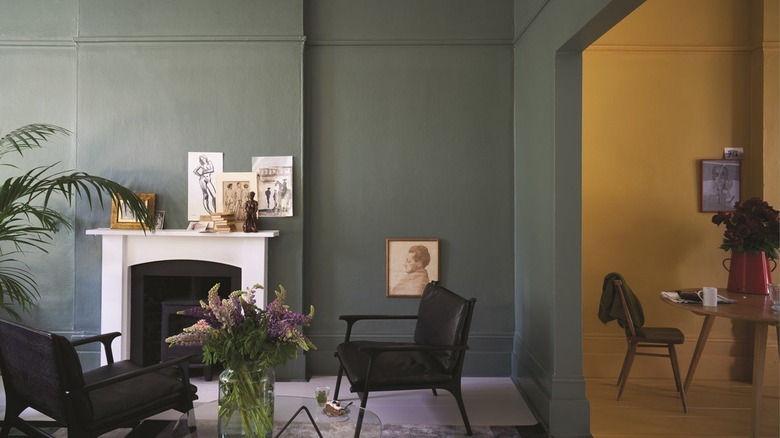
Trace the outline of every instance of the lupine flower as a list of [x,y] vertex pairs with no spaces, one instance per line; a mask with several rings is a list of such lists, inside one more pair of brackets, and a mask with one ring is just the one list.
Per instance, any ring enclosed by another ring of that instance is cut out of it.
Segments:
[[216,284],[209,292],[207,302],[201,301],[200,306],[185,310],[179,313],[196,317],[200,320],[192,326],[184,329],[183,333],[167,338],[166,342],[172,345],[203,346],[204,362],[210,364],[221,362],[227,365],[248,361],[256,361],[265,366],[275,366],[297,356],[299,347],[305,351],[317,348],[299,329],[308,326],[314,315],[313,305],[308,315],[290,311],[285,302],[286,292],[282,286],[276,294],[276,298],[265,310],[257,307],[254,292],[259,286],[247,291],[235,291],[226,299],[220,299],[218,292],[220,284]]

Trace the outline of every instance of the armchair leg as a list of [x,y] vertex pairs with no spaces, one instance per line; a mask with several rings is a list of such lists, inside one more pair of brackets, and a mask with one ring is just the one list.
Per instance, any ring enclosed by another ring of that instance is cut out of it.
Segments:
[[338,397],[342,378],[344,369],[343,368],[340,364],[335,387],[333,397],[334,401],[339,399]]
[[8,400],[6,408],[5,417],[3,423],[2,430],[0,430],[0,437],[5,438],[9,436],[11,429],[21,413],[28,407],[22,406],[18,404],[13,402],[12,400]]
[[365,407],[366,409],[368,395],[368,391],[363,392],[358,394],[361,400],[361,408],[359,412],[354,437],[359,438],[362,426],[362,422],[364,417]]
[[461,390],[459,384],[449,390],[455,398],[459,409],[467,432],[467,436],[473,436],[473,433],[467,415],[464,403],[462,397]]
[[194,412],[194,408],[190,409],[187,413],[187,421],[188,429],[190,432],[194,432],[197,428],[196,424],[196,420]]

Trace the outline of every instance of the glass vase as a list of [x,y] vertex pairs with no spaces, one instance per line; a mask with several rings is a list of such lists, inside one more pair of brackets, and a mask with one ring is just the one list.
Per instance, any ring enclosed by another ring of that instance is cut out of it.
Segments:
[[223,438],[270,438],[273,434],[275,374],[273,368],[261,366],[253,362],[245,362],[237,364],[226,365],[225,369],[219,376],[218,419],[218,437]]

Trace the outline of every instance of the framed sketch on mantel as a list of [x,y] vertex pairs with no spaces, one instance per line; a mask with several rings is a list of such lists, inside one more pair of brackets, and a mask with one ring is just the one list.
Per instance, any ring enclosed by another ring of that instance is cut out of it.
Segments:
[[734,211],[734,204],[740,201],[740,160],[736,159],[703,159],[701,163],[700,194],[700,212]]
[[387,238],[386,243],[386,297],[420,297],[426,285],[431,281],[439,281],[439,239],[432,239]]
[[226,212],[235,214],[236,223],[242,226],[246,216],[244,208],[249,196],[250,192],[257,193],[257,175],[253,172],[225,172],[216,174],[215,182],[217,191],[216,202],[218,212]]
[[187,210],[188,220],[193,221],[198,221],[202,215],[211,215],[217,211],[216,198],[216,189],[214,181],[214,174],[223,172],[223,153],[211,152],[189,152],[187,164],[188,176],[188,201]]
[[252,170],[257,173],[259,194],[257,195],[259,217],[293,217],[293,156],[270,156],[268,157],[252,157]]

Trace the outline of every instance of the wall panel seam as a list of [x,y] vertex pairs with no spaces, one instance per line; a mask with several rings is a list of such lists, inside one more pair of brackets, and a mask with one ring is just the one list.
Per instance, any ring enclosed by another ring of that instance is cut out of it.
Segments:
[[408,40],[308,40],[305,45],[314,46],[468,46],[503,45],[510,46],[513,42],[508,39],[476,39],[454,40],[437,40],[412,39]]
[[305,37],[298,35],[282,35],[270,36],[258,35],[236,36],[205,36],[105,36],[83,37],[77,37],[72,40],[76,43],[82,44],[117,43],[169,42],[181,43],[192,42],[290,42],[299,43],[305,41]]
[[549,0],[545,0],[536,6],[537,7],[531,15],[529,19],[524,23],[520,31],[516,32],[512,42],[513,45],[516,45],[517,43],[535,20],[541,12],[547,5],[549,2]]
[[656,52],[683,53],[687,54],[692,53],[749,53],[757,49],[761,49],[762,46],[711,46],[689,45],[670,46],[668,45],[619,45],[593,44],[587,48],[587,52]]
[[[625,343],[625,336],[593,335],[583,335],[583,342],[621,341]],[[751,338],[740,339],[721,337],[713,337],[712,335],[707,339],[707,343],[720,343],[753,344],[753,339]],[[685,344],[695,345],[698,334],[690,336],[685,335],[687,340]],[[770,339],[767,345],[770,345],[771,341]]]
[[0,47],[71,47],[75,46],[74,41],[70,40],[0,40]]

